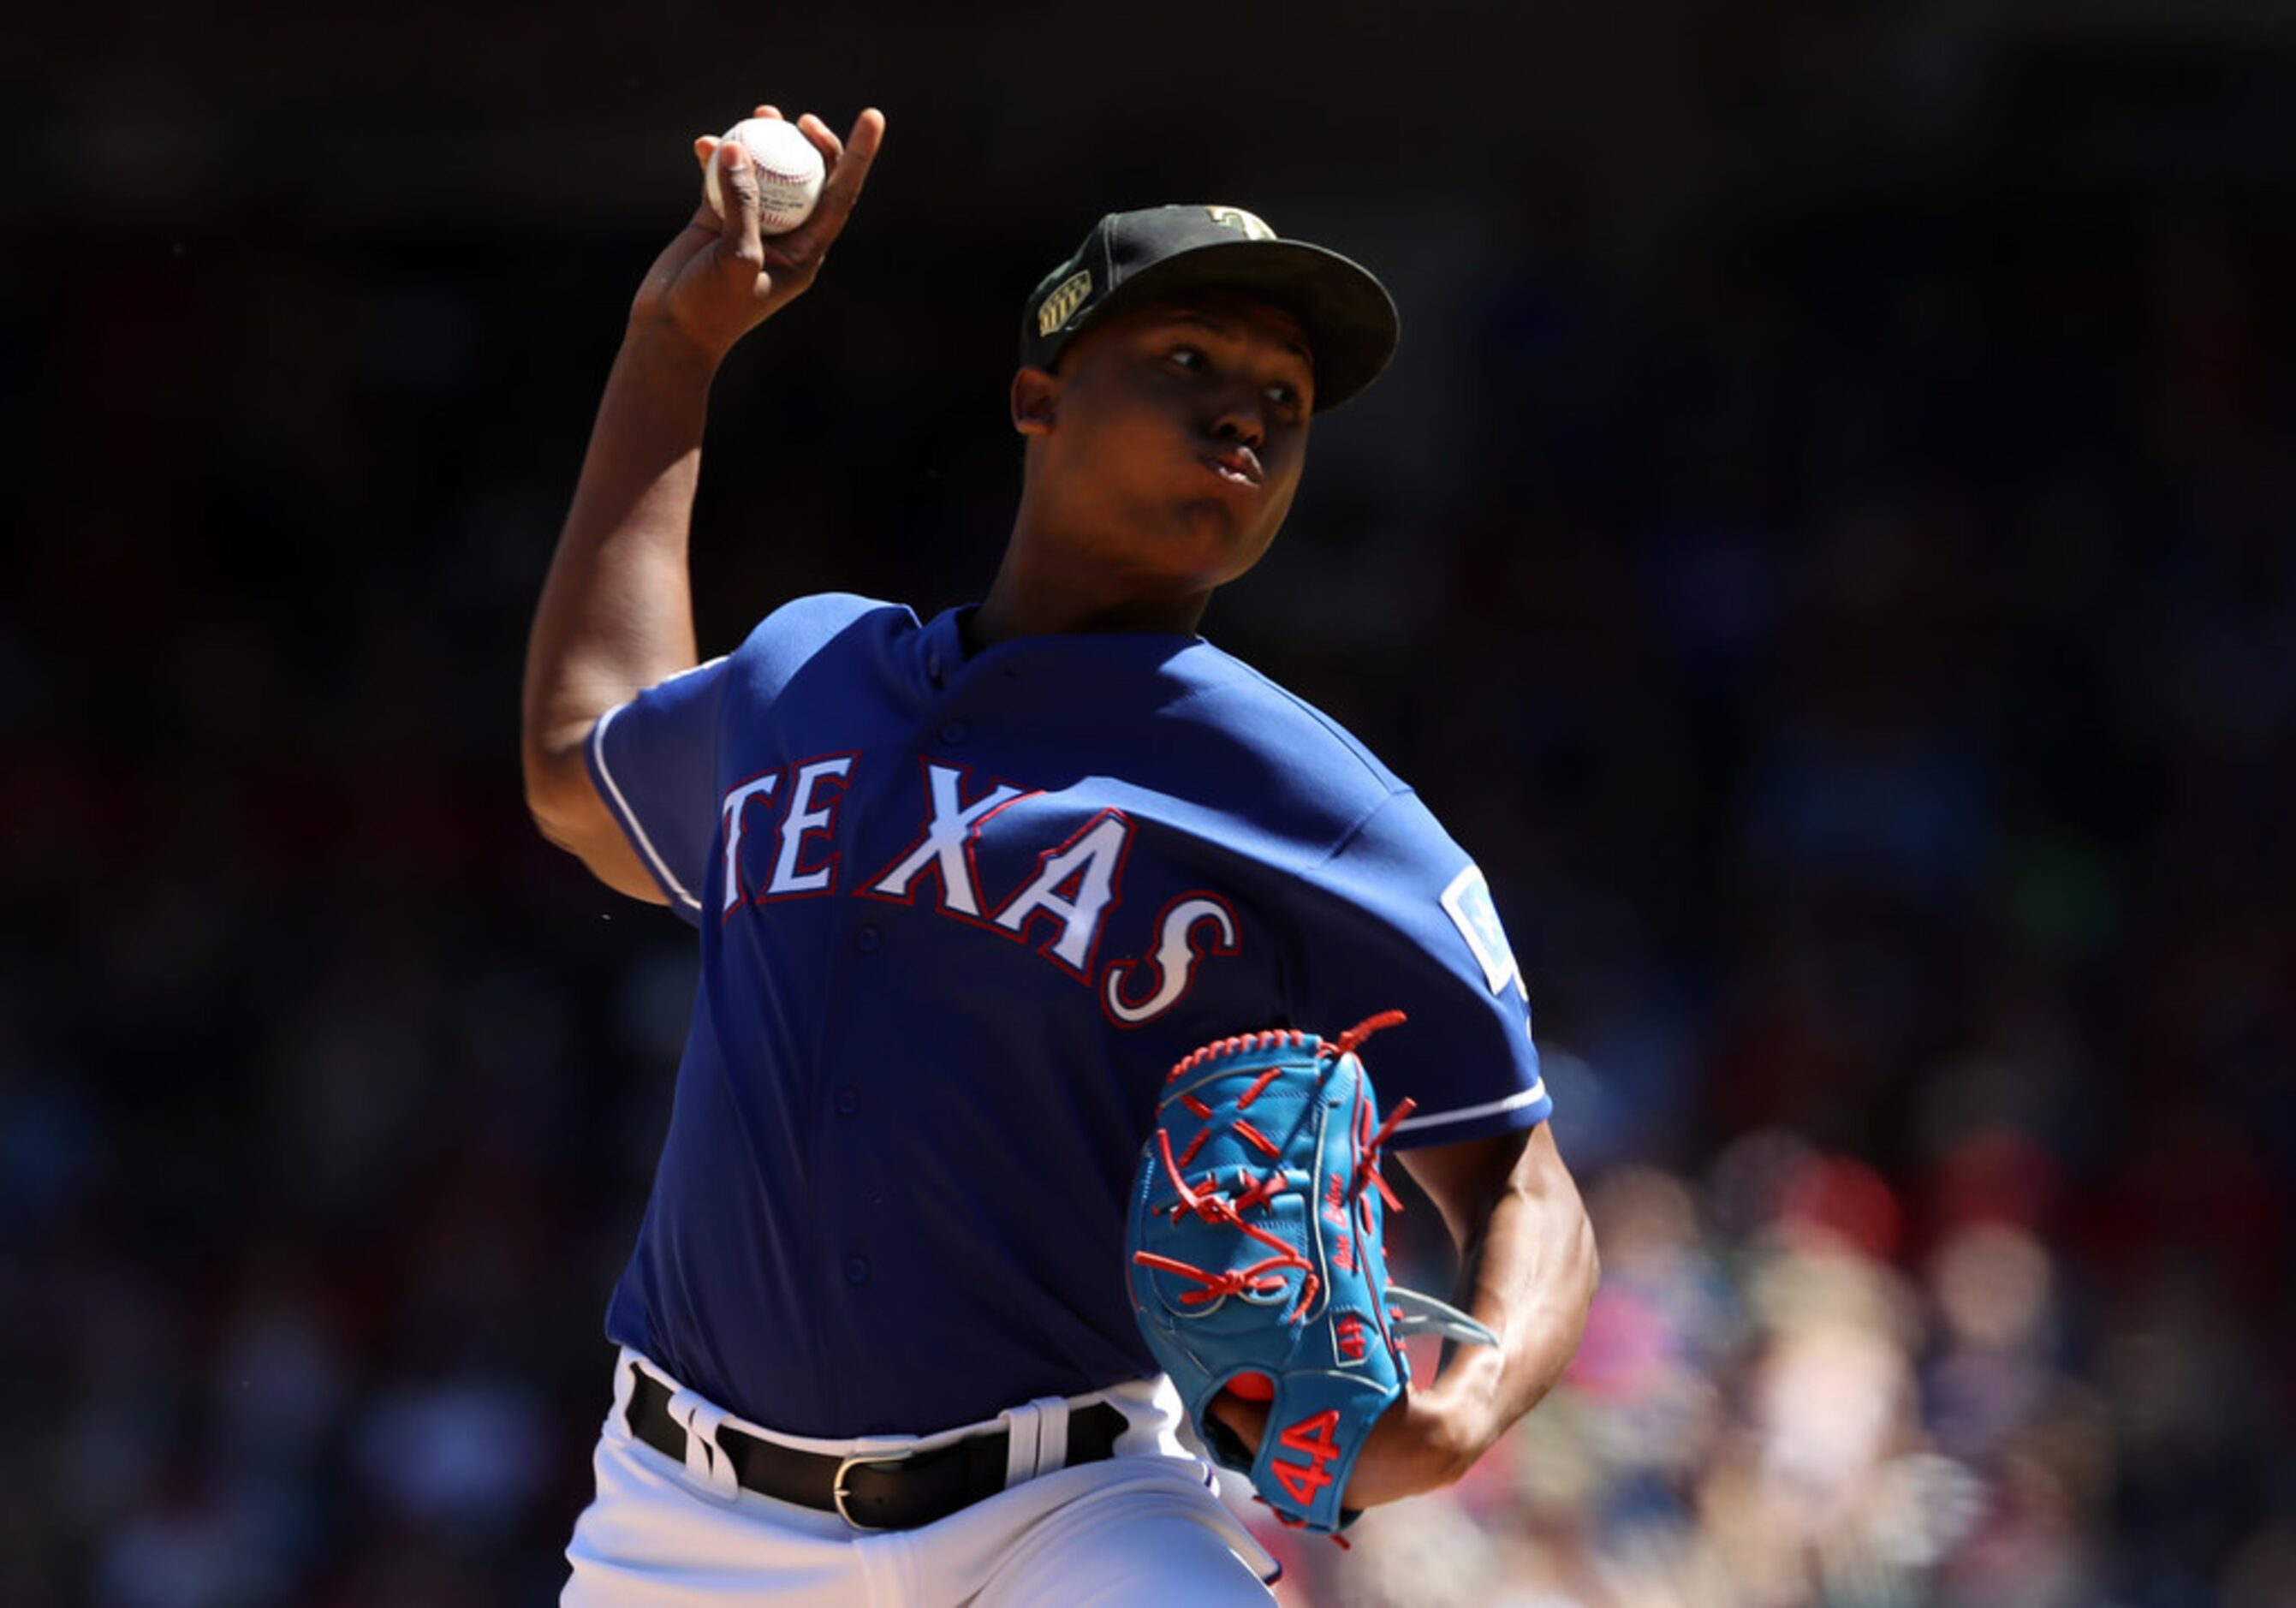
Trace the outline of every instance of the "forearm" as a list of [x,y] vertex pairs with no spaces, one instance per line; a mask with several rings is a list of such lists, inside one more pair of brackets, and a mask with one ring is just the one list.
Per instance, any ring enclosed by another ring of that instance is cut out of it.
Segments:
[[529,639],[523,695],[523,754],[529,799],[543,814],[554,797],[579,783],[579,744],[599,714],[696,661],[688,566],[688,537],[714,357],[658,326],[634,321],[610,373],[570,511],[545,585]]
[[[885,126],[873,109],[857,118],[848,145],[809,113],[797,126],[822,154],[829,174],[812,217],[767,242],[761,232],[758,173],[741,144],[704,136],[694,143],[694,157],[721,178],[720,201],[700,208],[651,265],[633,300],[628,327],[610,376],[529,638],[522,695],[521,757],[528,805],[541,830],[613,888],[659,903],[666,898],[591,783],[581,749],[603,713],[697,661],[688,567],[689,530],[709,388],[718,364],[742,337],[811,284],[859,193]],[[758,107],[756,117],[778,118],[772,107]]]
[[1569,1362],[1584,1326],[1596,1277],[1596,1255],[1583,1206],[1545,1124],[1524,1135],[1406,1153],[1403,1160],[1443,1214],[1463,1256],[1454,1301],[1495,1333],[1497,1345],[1454,1345],[1434,1379],[1406,1392],[1374,1430],[1349,1485],[1349,1505],[1364,1507],[1454,1483],[1551,1389]]
[[1498,1336],[1498,1346],[1454,1346],[1431,1390],[1452,1415],[1469,1464],[1546,1395],[1567,1366],[1582,1333],[1598,1274],[1593,1235],[1576,1189],[1554,1153],[1544,1127],[1533,1135],[1522,1163],[1512,1171],[1480,1225],[1467,1224],[1456,1302]]

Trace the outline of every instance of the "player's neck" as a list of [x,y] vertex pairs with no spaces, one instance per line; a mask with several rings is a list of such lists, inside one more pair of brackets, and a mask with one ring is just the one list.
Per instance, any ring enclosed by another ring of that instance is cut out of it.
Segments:
[[964,620],[966,646],[972,652],[1013,637],[1055,634],[1127,632],[1193,634],[1210,601],[1210,590],[1149,597],[1125,592],[1114,578],[1079,574],[1073,566],[1029,562],[1017,541],[1007,552],[986,600]]

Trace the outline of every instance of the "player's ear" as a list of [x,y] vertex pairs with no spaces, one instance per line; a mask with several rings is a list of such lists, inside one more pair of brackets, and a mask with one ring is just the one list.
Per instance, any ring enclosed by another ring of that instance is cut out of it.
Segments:
[[1016,372],[1012,384],[1010,400],[1011,415],[1015,431],[1026,436],[1049,434],[1055,415],[1061,377],[1047,369],[1025,365]]

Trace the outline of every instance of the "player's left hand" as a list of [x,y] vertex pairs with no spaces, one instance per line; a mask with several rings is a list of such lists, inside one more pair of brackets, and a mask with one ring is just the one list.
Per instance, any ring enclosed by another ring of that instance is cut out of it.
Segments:
[[[1361,1509],[1437,1489],[1457,1481],[1488,1447],[1490,1440],[1479,1435],[1453,1398],[1438,1384],[1423,1388],[1408,1386],[1382,1415],[1366,1438],[1345,1488],[1342,1506]],[[1256,1451],[1267,1427],[1268,1406],[1224,1392],[1210,1411]]]

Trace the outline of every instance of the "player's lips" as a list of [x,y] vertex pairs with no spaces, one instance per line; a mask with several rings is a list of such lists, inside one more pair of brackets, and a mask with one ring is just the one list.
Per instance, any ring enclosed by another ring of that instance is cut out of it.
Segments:
[[1206,462],[1222,478],[1238,485],[1258,487],[1264,478],[1264,469],[1256,453],[1248,446],[1234,446],[1206,455]]

